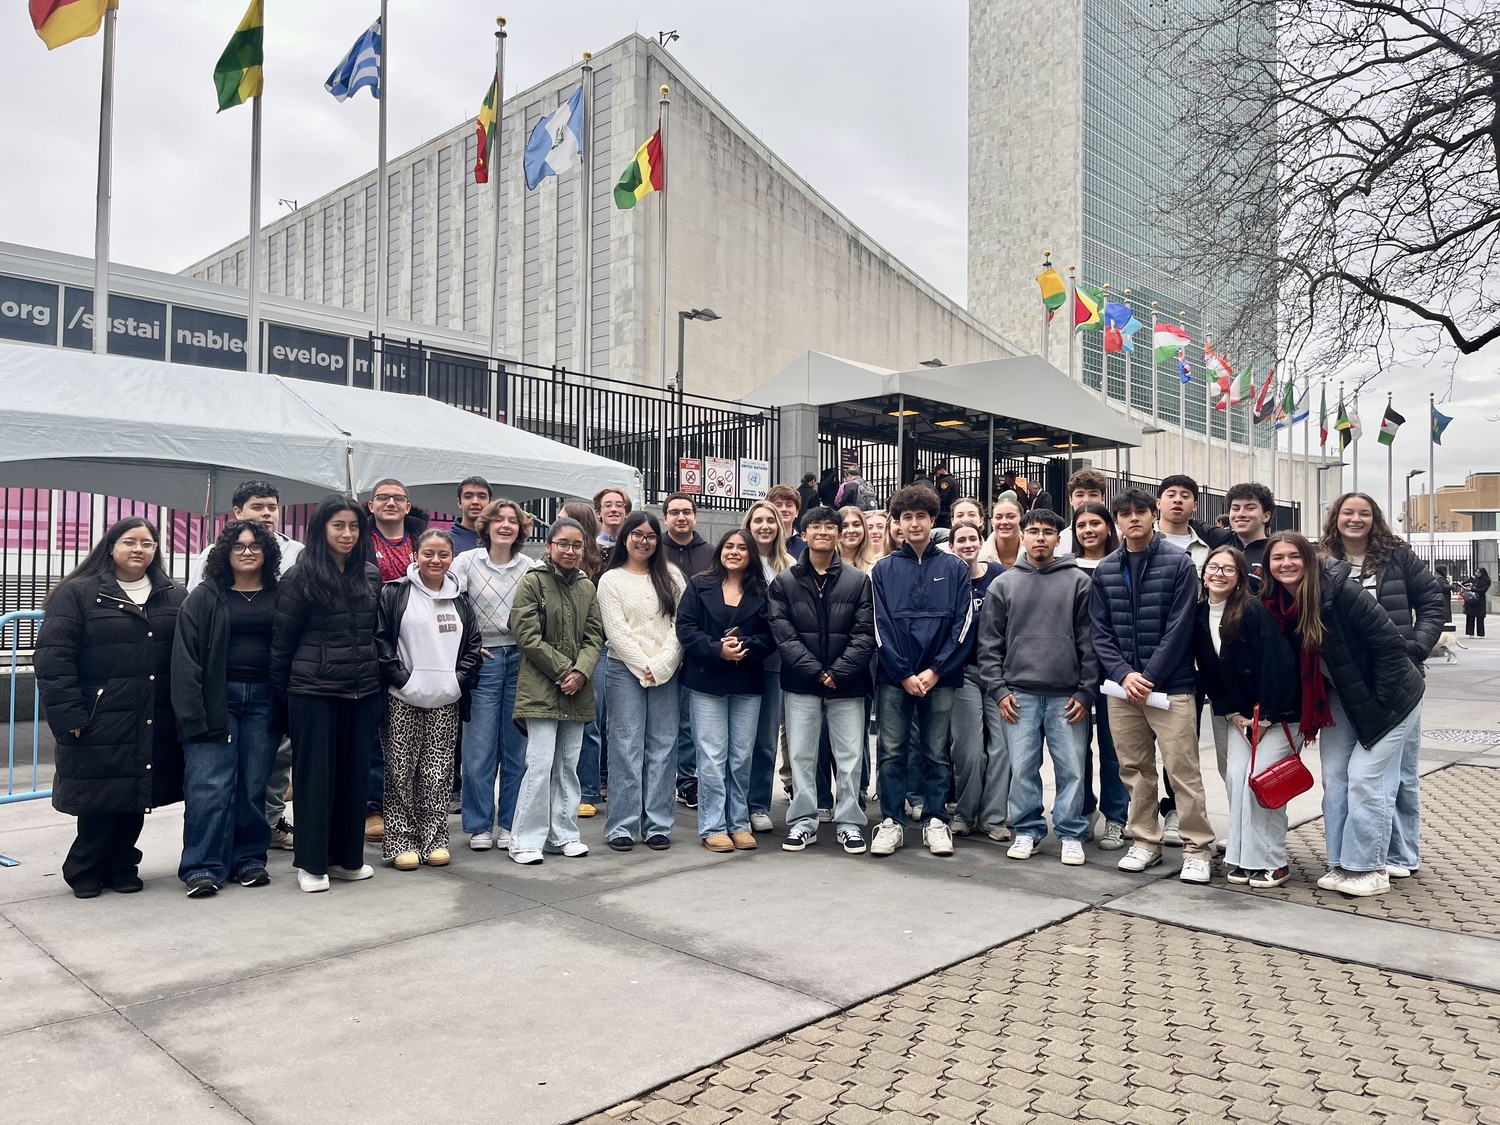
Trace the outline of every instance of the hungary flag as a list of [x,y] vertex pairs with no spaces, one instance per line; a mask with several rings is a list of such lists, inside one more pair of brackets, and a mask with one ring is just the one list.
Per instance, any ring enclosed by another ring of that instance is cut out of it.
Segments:
[[1157,323],[1153,333],[1153,348],[1156,361],[1160,362],[1173,358],[1179,350],[1187,347],[1191,341],[1188,333],[1180,327],[1165,323]]
[[242,104],[249,98],[261,96],[263,83],[262,71],[263,59],[263,0],[251,0],[249,7],[215,67],[214,76],[220,111]]
[[1407,420],[1388,405],[1384,413],[1381,423],[1378,438],[1379,443],[1389,446],[1392,445],[1398,429]]
[[660,128],[640,147],[631,163],[624,171],[614,189],[614,196],[617,207],[621,209],[632,209],[646,194],[664,189],[664,165]]

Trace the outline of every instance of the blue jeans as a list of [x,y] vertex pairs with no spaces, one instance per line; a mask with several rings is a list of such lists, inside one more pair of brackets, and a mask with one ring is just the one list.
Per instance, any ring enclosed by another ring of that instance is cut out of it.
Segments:
[[833,820],[837,828],[863,828],[867,822],[857,798],[858,758],[867,755],[868,740],[863,697],[848,699],[826,699],[811,694],[786,693],[784,700],[787,731],[787,751],[793,777],[793,796],[787,815],[788,828],[815,835],[818,825],[816,783],[813,776],[818,762],[820,740],[825,734],[829,739],[836,772],[834,786],[836,793]]
[[1017,836],[1026,835],[1040,841],[1047,835],[1041,767],[1044,736],[1053,765],[1056,791],[1053,810],[1053,827],[1059,839],[1084,840],[1088,827],[1082,811],[1083,766],[1088,753],[1086,717],[1070,724],[1064,716],[1070,696],[1045,696],[1013,690],[1020,720],[1007,726],[1006,741],[1010,753],[1012,770],[1009,808],[1012,827]]
[[227,686],[229,736],[224,741],[187,743],[184,748],[184,830],[179,876],[184,883],[201,874],[211,875],[217,885],[238,877],[251,867],[265,867],[272,832],[265,815],[265,795],[279,740],[271,734],[272,690],[270,683],[249,684],[231,681]]
[[1389,863],[1415,870],[1420,864],[1420,790],[1418,772],[1421,738],[1421,704],[1412,712],[1416,720],[1410,724],[1400,759],[1400,777],[1395,800],[1391,837],[1387,858]]
[[479,680],[471,695],[471,719],[464,724],[462,768],[462,829],[469,834],[492,832],[496,821],[496,781],[499,777],[498,826],[510,831],[518,794],[526,768],[526,739],[514,725],[513,712],[520,661],[519,650],[514,646],[495,646],[492,657],[481,661]]
[[676,740],[679,721],[679,685],[675,676],[665,684],[645,688],[624,662],[611,658],[606,665],[605,684],[609,699],[608,759],[611,789],[605,833],[607,839],[669,835],[674,824]]
[[904,816],[903,802],[912,758],[921,758],[924,817],[948,822],[945,804],[952,780],[952,770],[947,751],[951,715],[956,688],[936,686],[924,697],[911,696],[900,685],[880,684],[877,688],[878,741],[878,783],[882,817],[901,822]]
[[577,762],[582,740],[583,723],[548,719],[529,719],[525,750],[526,771],[517,799],[510,853],[559,849],[564,844],[578,841],[577,809],[580,802],[577,775]]
[[679,722],[676,746],[676,786],[680,793],[686,781],[698,779],[698,748],[694,738],[695,723],[693,719],[688,690],[684,689],[679,692]]
[[1007,725],[1002,721],[996,701],[985,692],[975,665],[965,667],[965,682],[956,691],[950,730],[951,754],[955,778],[955,818],[960,818],[971,827],[996,828],[1007,822],[1011,766],[1006,744]]
[[1100,690],[1094,703],[1092,732],[1097,735],[1099,764],[1098,795],[1096,799],[1093,772],[1093,753],[1087,750],[1084,760],[1083,814],[1086,819],[1097,809],[1103,812],[1106,821],[1123,824],[1128,821],[1129,793],[1120,777],[1119,765],[1109,724],[1106,697]]
[[578,767],[578,774],[582,800],[594,804],[602,803],[604,787],[607,782],[607,755],[604,748],[607,729],[606,720],[607,706],[606,693],[602,678],[608,656],[607,642],[602,648],[594,679],[596,714],[595,722],[585,725]]
[[783,695],[779,679],[779,670],[767,669],[763,675],[762,701],[752,757],[748,804],[751,812],[769,813],[771,808],[771,796],[782,715]]
[[[817,808],[821,810],[831,810],[835,808],[834,780],[836,769],[834,755],[826,721],[821,731],[816,774],[816,786]],[[869,728],[873,699],[866,695],[863,699],[863,722],[857,798],[858,807],[864,811],[870,777]]]
[[1413,726],[1420,727],[1420,708],[1414,708],[1394,729],[1372,747],[1362,746],[1335,691],[1329,690],[1329,704],[1335,727],[1320,730],[1318,739],[1324,795],[1322,804],[1328,865],[1356,873],[1383,869],[1387,861],[1404,745]]
[[761,711],[761,697],[756,695],[719,696],[683,689],[681,693],[691,709],[693,728],[702,733],[695,751],[698,786],[698,828],[700,837],[749,830],[748,794],[752,754]]

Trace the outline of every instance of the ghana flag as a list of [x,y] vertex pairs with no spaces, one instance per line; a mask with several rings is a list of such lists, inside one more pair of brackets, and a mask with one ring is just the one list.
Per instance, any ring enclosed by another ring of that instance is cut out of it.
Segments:
[[215,66],[214,77],[220,112],[243,103],[249,98],[262,96],[263,82],[263,0],[251,0],[249,7]]
[[108,4],[106,0],[29,0],[29,12],[36,32],[50,50],[81,38],[92,36],[99,31]]
[[640,147],[630,165],[625,169],[615,187],[614,196],[618,209],[632,209],[636,202],[651,192],[662,190],[664,186],[664,166],[660,128]]

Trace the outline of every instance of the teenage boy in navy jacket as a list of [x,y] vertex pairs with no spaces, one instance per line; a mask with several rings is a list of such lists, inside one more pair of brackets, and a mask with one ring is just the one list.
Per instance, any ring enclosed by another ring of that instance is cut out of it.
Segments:
[[952,855],[953,847],[945,805],[952,775],[947,745],[954,695],[963,678],[964,663],[971,646],[972,588],[968,564],[931,543],[931,532],[939,510],[938,496],[928,485],[911,485],[899,489],[891,501],[891,518],[899,524],[905,542],[899,549],[877,561],[871,571],[878,656],[877,667],[878,775],[882,820],[870,850],[872,855],[890,855],[905,842],[901,823],[909,759],[919,752],[923,758],[924,807],[930,819],[923,830],[924,841],[933,855]]

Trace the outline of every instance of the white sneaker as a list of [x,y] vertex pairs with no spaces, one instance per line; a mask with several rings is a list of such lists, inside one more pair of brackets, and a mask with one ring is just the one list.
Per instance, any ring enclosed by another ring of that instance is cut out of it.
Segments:
[[581,840],[566,841],[562,846],[561,853],[564,857],[573,858],[586,857],[589,853],[589,848]]
[[891,818],[886,818],[877,828],[873,842],[870,847],[870,855],[887,856],[892,854],[904,845],[904,828]]
[[359,881],[371,878],[374,873],[371,865],[365,864],[355,870],[331,865],[328,874],[331,878],[343,881]]
[[1162,855],[1143,846],[1131,845],[1126,854],[1117,864],[1118,869],[1131,872],[1141,872],[1162,862]]
[[983,830],[984,835],[991,840],[998,843],[1003,843],[1012,839],[1012,833],[1009,827],[1002,823],[1001,825]]
[[503,828],[497,828],[493,835],[494,845],[498,848],[509,848],[512,841],[512,835],[510,831]]
[[1085,864],[1086,860],[1082,841],[1069,839],[1064,839],[1061,843],[1061,861],[1064,865],[1075,866],[1081,866]]
[[751,830],[758,833],[768,833],[774,831],[774,824],[769,814],[765,812],[751,812],[750,817]]
[[952,835],[948,825],[944,822],[934,817],[928,823],[923,832],[923,841],[933,856],[950,856],[954,854],[954,848]]
[[970,835],[972,829],[970,824],[962,817],[954,816],[950,822],[950,830],[953,836],[957,837]]
[[817,819],[819,823],[831,823],[833,819],[833,810],[830,808],[819,808],[816,813]]
[[1183,861],[1180,876],[1181,882],[1197,884],[1206,884],[1210,882],[1211,874],[1211,865],[1208,859],[1200,857],[1185,857]]
[[1176,847],[1183,846],[1183,840],[1180,834],[1180,821],[1178,812],[1174,810],[1166,814],[1164,823],[1162,839],[1164,845]]
[[1333,866],[1316,881],[1317,888],[1328,890],[1334,890],[1347,875],[1341,867]]
[[481,832],[470,835],[469,846],[472,850],[479,851],[485,851],[490,850],[494,845],[493,835],[489,832]]
[[1124,837],[1125,825],[1118,822],[1110,821],[1106,823],[1102,837],[1098,840],[1098,847],[1102,850],[1118,850],[1124,846]]
[[1007,856],[1012,859],[1021,860],[1029,859],[1033,852],[1037,842],[1035,837],[1024,834],[1018,834],[1007,851]]
[[913,823],[921,823],[924,819],[924,806],[920,803],[914,803],[907,801],[905,806],[908,816]]
[[1400,865],[1388,862],[1385,869],[1388,878],[1403,879],[1410,878],[1416,869],[1415,867],[1410,868]]
[[515,862],[522,865],[540,865],[543,861],[543,852],[536,850],[512,850],[509,857]]
[[1389,889],[1389,878],[1384,870],[1354,873],[1345,872],[1344,877],[1333,889],[1343,894],[1356,897],[1367,897],[1386,893]]
[[330,884],[328,875],[315,875],[301,869],[297,869],[297,877],[299,888],[306,893],[329,891]]

